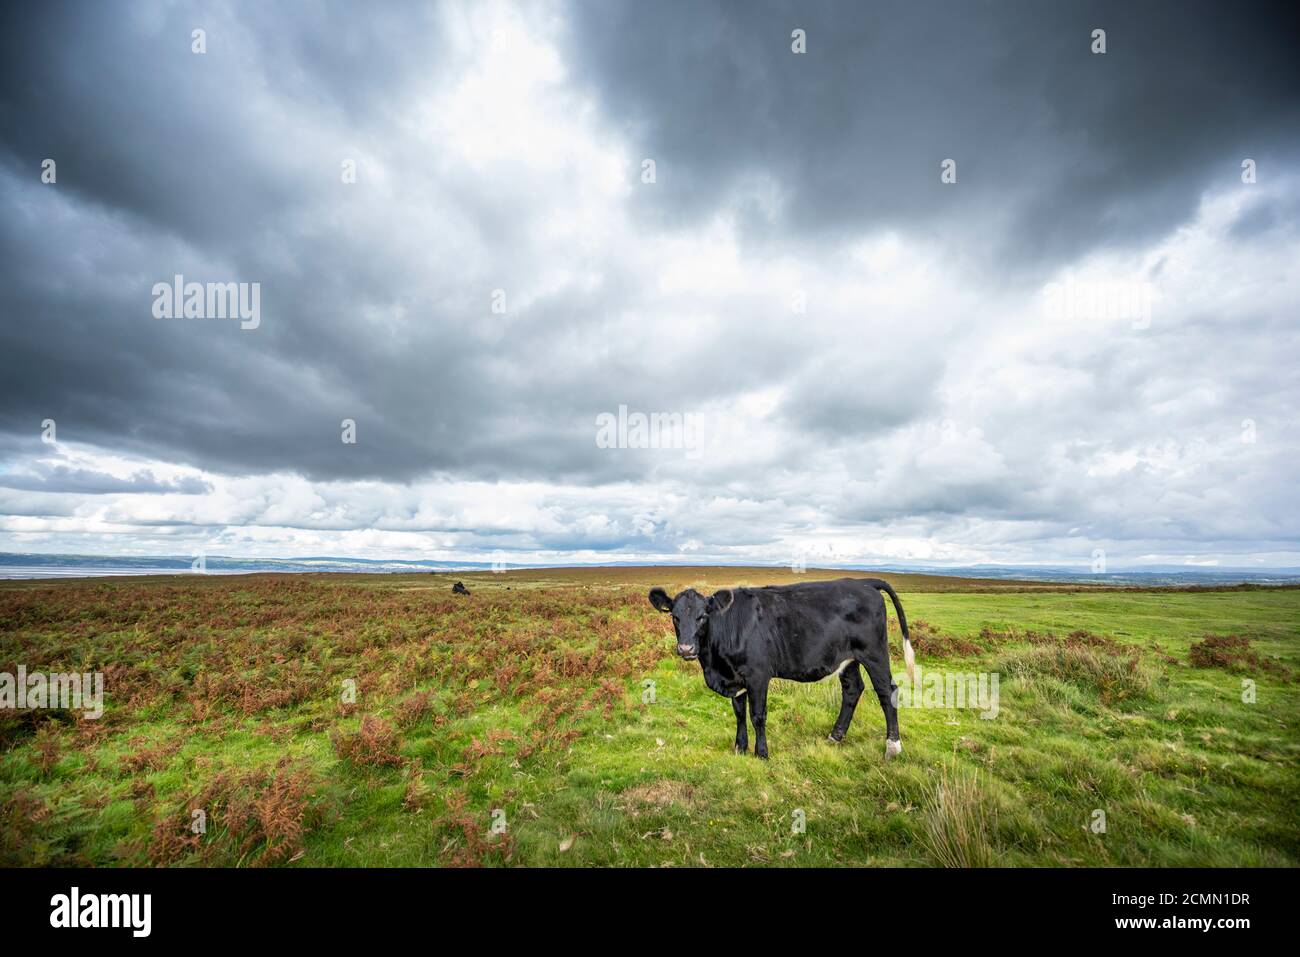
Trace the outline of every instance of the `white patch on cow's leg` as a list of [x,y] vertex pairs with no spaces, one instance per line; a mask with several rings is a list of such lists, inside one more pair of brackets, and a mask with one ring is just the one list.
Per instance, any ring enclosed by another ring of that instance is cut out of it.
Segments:
[[901,741],[897,740],[887,739],[885,750],[885,754],[886,760],[902,753],[902,748]]
[[747,689],[742,689],[735,694],[732,698],[740,698],[745,694]]
[[840,664],[833,674],[836,677],[840,676],[848,665],[853,662],[854,659],[850,658],[840,663]]

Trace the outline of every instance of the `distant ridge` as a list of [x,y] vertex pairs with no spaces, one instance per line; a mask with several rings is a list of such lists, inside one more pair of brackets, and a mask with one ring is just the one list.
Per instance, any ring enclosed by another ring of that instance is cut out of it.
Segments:
[[[1218,566],[1158,565],[1118,568],[1103,574],[1092,573],[1086,566],[985,564],[950,566],[893,563],[871,564],[815,564],[820,569],[914,573],[956,577],[1122,585],[1253,584],[1300,584],[1300,568],[1250,568]],[[204,559],[207,574],[301,573],[343,573],[398,574],[483,571],[495,568],[516,569],[673,566],[748,567],[783,567],[777,564],[748,562],[654,561],[609,561],[596,563],[554,562],[545,563],[378,559],[323,556],[276,559],[247,559],[208,555]],[[0,553],[0,578],[17,579],[178,574],[192,574],[193,556],[105,556],[66,554]]]

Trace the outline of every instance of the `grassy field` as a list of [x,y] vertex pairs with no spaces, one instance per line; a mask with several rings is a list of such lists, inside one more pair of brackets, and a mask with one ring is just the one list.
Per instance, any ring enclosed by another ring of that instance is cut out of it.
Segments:
[[[812,865],[1295,865],[1300,862],[1300,684],[1300,590],[1137,591],[888,574],[909,615],[922,674],[997,673],[998,717],[986,720],[973,708],[905,707],[899,712],[905,753],[885,762],[881,709],[868,693],[843,745],[825,742],[838,708],[839,682],[774,682],[769,700],[770,761],[732,753],[732,708],[705,688],[697,665],[674,658],[671,623],[645,601],[649,585],[708,589],[839,575],[735,568],[610,568],[458,575],[201,577],[0,583],[0,672],[104,672],[107,708],[98,721],[60,710],[0,710],[0,863],[30,865],[637,865],[641,866]],[[895,678],[905,685],[897,630],[892,632]],[[469,598],[449,593],[454,577],[470,586]]]

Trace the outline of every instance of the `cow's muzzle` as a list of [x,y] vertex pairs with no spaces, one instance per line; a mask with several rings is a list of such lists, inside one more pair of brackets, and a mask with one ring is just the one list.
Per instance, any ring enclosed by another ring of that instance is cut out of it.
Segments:
[[695,660],[698,656],[698,651],[694,646],[686,645],[678,643],[677,650],[679,655],[686,660]]

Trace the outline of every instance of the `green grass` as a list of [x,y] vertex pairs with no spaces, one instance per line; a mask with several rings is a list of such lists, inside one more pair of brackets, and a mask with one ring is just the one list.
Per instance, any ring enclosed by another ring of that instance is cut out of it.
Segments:
[[[644,600],[648,585],[718,587],[795,579],[791,574],[753,569],[614,569],[462,575],[473,596],[453,599],[448,576],[263,576],[9,584],[0,588],[0,672],[100,670],[106,674],[106,714],[97,722],[60,712],[0,712],[0,863],[337,866],[540,865],[1293,866],[1300,862],[1300,821],[1295,807],[1300,753],[1300,590],[1117,590],[891,575],[915,631],[922,672],[998,673],[999,715],[984,721],[976,709],[902,708],[903,755],[885,762],[881,709],[865,694],[845,743],[825,742],[840,703],[838,683],[775,682],[769,696],[769,762],[730,753],[734,724],[729,704],[704,688],[698,666],[674,658],[670,623]],[[1261,666],[1192,668],[1188,651],[1207,634],[1247,636]],[[206,814],[206,834],[188,830],[195,809]],[[343,680],[355,682],[356,704],[340,701]],[[892,634],[896,680],[902,672],[897,631]],[[1255,702],[1243,702],[1243,681],[1254,682]]]

